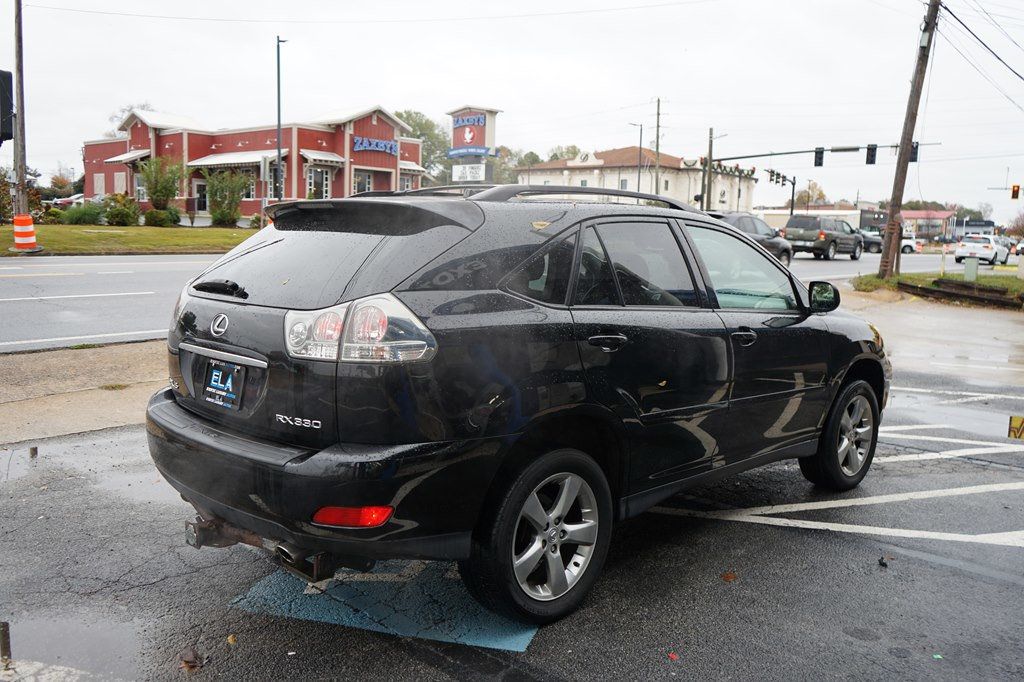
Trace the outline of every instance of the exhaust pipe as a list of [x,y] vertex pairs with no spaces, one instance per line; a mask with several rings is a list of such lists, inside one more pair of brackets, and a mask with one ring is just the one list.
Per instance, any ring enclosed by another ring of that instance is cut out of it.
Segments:
[[280,543],[275,548],[275,554],[287,564],[294,566],[299,566],[306,559],[309,554],[308,552],[288,543]]

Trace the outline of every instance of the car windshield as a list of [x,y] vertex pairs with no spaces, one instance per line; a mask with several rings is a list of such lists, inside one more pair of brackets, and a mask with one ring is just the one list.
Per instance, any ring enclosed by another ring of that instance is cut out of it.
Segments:
[[967,237],[962,241],[968,244],[990,244],[990,240],[988,238],[980,237]]

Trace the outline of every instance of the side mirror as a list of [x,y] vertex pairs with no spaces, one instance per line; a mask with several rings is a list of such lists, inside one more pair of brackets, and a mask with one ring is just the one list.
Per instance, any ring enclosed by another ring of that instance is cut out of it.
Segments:
[[812,312],[830,312],[836,310],[840,304],[840,292],[833,284],[823,281],[810,282],[809,288],[810,308]]

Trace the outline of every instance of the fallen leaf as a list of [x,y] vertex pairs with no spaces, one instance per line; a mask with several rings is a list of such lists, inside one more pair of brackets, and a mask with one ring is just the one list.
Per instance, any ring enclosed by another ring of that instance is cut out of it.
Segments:
[[179,667],[187,671],[192,671],[197,670],[203,667],[207,659],[199,654],[193,646],[188,646],[181,651],[178,655],[179,659]]
[[730,583],[738,579],[738,575],[733,571],[730,570],[725,572],[720,575],[720,577],[724,582]]
[[234,634],[229,634],[227,637],[227,643],[232,646],[236,645],[237,643],[237,636]]
[[932,658],[935,660],[942,660],[943,658],[944,657],[940,654],[933,654]]
[[673,652],[669,652],[668,655],[669,660],[674,661],[675,661],[679,660],[679,656],[677,653]]

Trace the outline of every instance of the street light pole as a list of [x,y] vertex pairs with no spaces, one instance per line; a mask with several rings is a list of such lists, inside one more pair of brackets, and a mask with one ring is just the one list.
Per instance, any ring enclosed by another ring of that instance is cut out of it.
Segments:
[[27,189],[26,168],[27,161],[26,150],[24,91],[23,43],[22,26],[22,0],[15,0],[15,37],[16,105],[15,128],[15,161],[16,187],[15,214],[28,214],[29,206]]
[[288,40],[282,40],[279,35],[276,38],[277,83],[277,129],[276,152],[276,167],[273,175],[275,199],[281,200],[283,196],[282,151],[281,138],[282,130],[281,107],[281,58],[280,45]]

